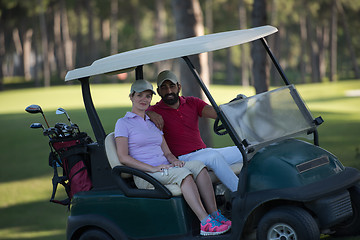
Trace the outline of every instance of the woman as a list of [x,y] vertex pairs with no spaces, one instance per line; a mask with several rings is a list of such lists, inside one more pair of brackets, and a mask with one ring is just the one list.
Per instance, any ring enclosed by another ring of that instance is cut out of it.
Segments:
[[[150,119],[145,113],[151,102],[154,92],[151,83],[145,80],[137,80],[132,84],[130,92],[130,99],[132,102],[132,111],[126,113],[125,117],[118,120],[115,127],[115,133],[117,152],[120,162],[124,165],[138,169],[148,173],[163,184],[178,184],[185,200],[196,215],[200,221],[201,235],[217,235],[227,232],[231,227],[231,221],[225,218],[217,209],[212,183],[205,165],[199,161],[191,161],[187,162],[179,161],[170,151],[164,139],[163,134],[150,120]],[[142,184],[138,181],[145,181],[138,178],[136,184]],[[204,202],[204,206],[201,200],[202,198]]]

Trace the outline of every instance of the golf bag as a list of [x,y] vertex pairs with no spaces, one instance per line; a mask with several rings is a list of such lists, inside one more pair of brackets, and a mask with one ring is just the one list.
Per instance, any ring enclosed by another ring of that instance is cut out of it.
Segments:
[[[51,150],[49,158],[49,164],[54,170],[54,175],[52,180],[53,190],[50,201],[56,203],[69,206],[72,198],[75,193],[82,191],[87,191],[91,189],[92,185],[89,168],[90,166],[90,159],[87,145],[92,142],[91,138],[84,132],[80,132],[73,136],[69,136],[54,138],[49,141]],[[63,185],[67,194],[68,198],[63,200],[55,200],[56,189],[59,183]],[[59,177],[58,170],[61,167],[63,171],[62,176]]]

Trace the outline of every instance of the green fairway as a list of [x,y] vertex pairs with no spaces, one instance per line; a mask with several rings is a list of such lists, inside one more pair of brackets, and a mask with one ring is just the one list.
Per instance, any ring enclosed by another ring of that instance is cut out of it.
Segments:
[[[65,239],[66,219],[69,213],[65,207],[48,202],[52,191],[51,179],[53,170],[48,165],[49,146],[47,138],[43,136],[41,129],[29,129],[30,124],[36,122],[46,125],[41,114],[30,114],[23,111],[29,104],[37,104],[41,106],[49,123],[52,127],[56,122],[67,122],[65,115],[56,115],[55,110],[59,107],[66,109],[72,121],[78,124],[81,130],[87,132],[94,139],[92,131],[83,105],[80,86],[76,85],[18,90],[0,92],[0,144],[1,148],[0,157],[0,239],[27,239],[56,240]],[[360,89],[360,81],[343,81],[345,82],[304,85],[298,85],[297,88],[315,117],[322,116],[325,121],[319,128],[320,146],[335,154],[345,166],[352,166],[360,169],[360,96],[347,96],[348,91]],[[93,99],[106,133],[113,132],[116,120],[124,115],[130,108],[130,101],[128,97],[130,84],[109,84],[107,85],[92,85]],[[253,89],[230,86],[219,86],[211,85],[210,90],[219,104],[228,102],[238,94],[254,95]],[[230,138],[226,136],[218,136],[214,136],[214,143],[215,147],[232,145]],[[64,192],[59,191],[58,199],[65,198]],[[159,100],[159,95],[153,97],[153,104]],[[345,238],[349,240],[360,239],[360,238]]]

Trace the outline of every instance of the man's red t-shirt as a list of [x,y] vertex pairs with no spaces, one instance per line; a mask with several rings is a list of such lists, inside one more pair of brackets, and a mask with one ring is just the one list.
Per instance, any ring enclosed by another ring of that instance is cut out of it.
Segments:
[[176,156],[187,154],[199,149],[206,148],[206,146],[201,138],[199,129],[198,124],[198,120],[202,115],[202,110],[207,104],[199,98],[193,97],[179,97],[180,104],[178,109],[174,109],[166,105],[162,100],[154,105],[149,107],[148,111],[153,111],[161,115],[164,120],[164,126],[163,130],[165,139],[172,153]]

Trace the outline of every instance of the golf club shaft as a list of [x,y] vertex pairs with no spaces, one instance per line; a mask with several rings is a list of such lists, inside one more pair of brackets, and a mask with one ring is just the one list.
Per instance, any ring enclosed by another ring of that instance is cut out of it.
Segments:
[[48,128],[50,127],[43,113],[41,112],[42,115],[46,123]]

